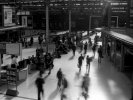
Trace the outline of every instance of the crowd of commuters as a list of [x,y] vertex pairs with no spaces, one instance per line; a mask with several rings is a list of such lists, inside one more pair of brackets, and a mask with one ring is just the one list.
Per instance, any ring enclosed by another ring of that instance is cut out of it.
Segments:
[[[96,38],[93,44],[91,38],[89,38],[89,41],[84,43],[82,42],[84,41],[80,41],[78,44],[73,42],[72,38],[68,37],[64,37],[60,38],[61,37],[56,37],[54,41],[56,46],[54,54],[46,53],[46,55],[44,55],[45,63],[45,69],[48,69],[49,71],[48,75],[49,74],[51,73],[51,69],[52,69],[54,65],[53,66],[53,61],[55,57],[55,55],[59,57],[56,57],[58,58],[62,57],[59,55],[63,54],[67,54],[71,49],[74,57],[75,56],[75,52],[78,47],[79,47],[81,51],[80,53],[81,53],[78,59],[78,63],[79,73],[81,72],[83,62],[86,57],[86,73],[83,78],[82,81],[81,88],[82,92],[81,95],[85,98],[83,99],[87,100],[88,96],[89,79],[89,74],[91,66],[91,62],[92,62],[95,56],[96,50],[98,51],[98,63],[101,63],[101,59],[103,58],[102,48],[101,44],[99,47],[97,44],[98,40]],[[58,82],[57,83],[57,87],[61,92],[61,100],[64,100],[64,98],[67,98],[67,94],[66,96],[65,91],[67,89],[68,85],[68,81],[63,73],[61,68],[58,69],[60,70],[58,70],[56,75],[57,77]],[[43,93],[43,89],[39,89],[41,88],[39,87],[44,88],[42,87],[41,86],[46,82],[42,81],[41,82],[40,87],[37,84],[38,90],[38,100],[40,100],[40,94]],[[93,56],[87,55],[87,52],[88,48],[91,48],[93,53]],[[39,57],[41,52],[43,52],[42,50],[38,50],[36,54],[37,54],[38,59],[40,59]],[[39,76],[42,77],[42,74],[45,72],[41,70],[43,69],[43,67],[40,71],[41,75]],[[38,77],[36,81],[38,80],[39,83]],[[38,66],[42,66],[40,65],[42,64],[38,65]],[[43,78],[39,79],[41,80]],[[41,47],[40,49],[42,49]],[[82,52],[83,50],[83,54]],[[43,65],[44,67],[44,64]]]
[[[40,35],[38,37],[38,41],[39,45],[37,49],[36,48],[36,53],[35,58],[33,54],[33,56],[28,58],[27,64],[30,65],[36,64],[36,69],[39,70],[39,75],[35,82],[36,86],[37,86],[38,96],[38,100],[42,100],[41,99],[44,95],[44,91],[43,86],[45,83],[45,78],[43,78],[43,73],[44,75],[46,71],[48,71],[48,75],[50,75],[52,70],[54,67],[54,66],[53,62],[55,58],[61,58],[62,53],[63,54],[67,54],[70,51],[72,51],[73,54],[71,55],[75,56],[75,53],[78,47],[80,47],[79,48],[81,52],[79,53],[81,53],[78,59],[78,63],[79,73],[81,72],[83,66],[83,62],[86,57],[86,73],[83,78],[82,81],[81,88],[82,92],[81,95],[87,100],[88,96],[89,78],[89,74],[91,66],[91,62],[92,62],[95,56],[96,50],[98,53],[98,63],[101,63],[101,59],[103,58],[102,45],[98,46],[97,43],[98,41],[96,36],[93,44],[91,38],[88,39],[88,42],[83,43],[82,39],[80,42],[78,39],[75,40],[69,36],[63,36],[62,38],[58,36],[53,39],[53,41],[55,45],[55,51],[52,53],[44,52],[44,50],[42,46],[43,39],[42,37],[44,36]],[[65,91],[68,87],[68,79],[67,81],[66,76],[63,72],[61,68],[58,69],[56,76],[58,81],[57,83],[57,87],[61,92],[61,100],[64,100],[64,98],[67,98],[67,94],[65,94]],[[21,40],[23,46],[27,47],[29,46],[33,46],[34,42],[34,38],[32,37],[31,36],[29,43],[28,43],[26,39]],[[92,57],[89,55],[87,53],[88,48],[91,48],[94,55]],[[16,56],[12,56],[12,64],[17,64],[16,58],[17,58]],[[108,54],[109,56],[110,49],[109,45],[108,48]],[[30,71],[30,66],[29,69]],[[83,50],[83,54],[82,52]]]

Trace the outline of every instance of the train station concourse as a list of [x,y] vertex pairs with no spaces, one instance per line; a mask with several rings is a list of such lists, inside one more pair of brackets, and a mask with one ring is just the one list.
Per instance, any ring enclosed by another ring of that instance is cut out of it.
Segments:
[[133,31],[133,0],[0,0],[0,100],[133,100]]

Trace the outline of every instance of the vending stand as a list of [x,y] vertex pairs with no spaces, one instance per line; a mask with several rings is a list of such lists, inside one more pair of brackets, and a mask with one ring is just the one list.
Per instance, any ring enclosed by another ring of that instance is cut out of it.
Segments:
[[[15,96],[17,96],[18,92],[17,87],[17,81],[18,83],[17,78],[18,74],[17,76],[18,72],[16,68],[8,68],[7,71],[7,90],[6,95]],[[15,89],[10,89],[10,86],[15,86]]]
[[[8,65],[6,69],[6,74],[4,73],[5,78],[6,76],[7,90],[6,94],[12,96],[17,96],[19,92],[18,93],[17,86],[17,82],[18,82],[20,78],[19,79],[20,75],[19,77],[19,71],[17,67],[13,67],[17,65],[13,64],[10,64],[12,65],[8,68]],[[1,69],[2,68],[1,63],[1,54],[5,54],[14,55],[20,56],[20,60],[22,60],[22,47],[21,43],[15,43],[1,42],[0,44],[0,81],[1,83],[1,78],[3,73],[2,73],[3,71]],[[14,91],[13,87],[11,90],[11,86],[15,86],[16,89]]]

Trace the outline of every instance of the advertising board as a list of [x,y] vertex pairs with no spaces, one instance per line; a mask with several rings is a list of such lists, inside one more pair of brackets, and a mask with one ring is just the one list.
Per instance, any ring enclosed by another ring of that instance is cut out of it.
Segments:
[[32,30],[33,29],[29,30],[25,30],[25,34],[21,37],[35,36],[33,35],[44,34],[45,34],[45,30],[34,30],[36,29]]
[[4,17],[3,15],[4,26],[12,26],[16,24],[13,22],[13,13],[14,11],[12,10],[16,10],[9,6],[3,6],[3,13]]
[[21,55],[22,51],[22,48],[20,43],[7,43],[6,46],[6,54],[12,54],[17,55]]

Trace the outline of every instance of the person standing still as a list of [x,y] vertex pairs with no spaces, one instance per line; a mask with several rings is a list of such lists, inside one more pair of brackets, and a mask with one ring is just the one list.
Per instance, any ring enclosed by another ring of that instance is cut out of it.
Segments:
[[39,73],[39,77],[37,78],[35,82],[37,87],[38,93],[38,100],[41,100],[41,93],[43,98],[44,97],[44,93],[43,84],[45,83],[43,78],[42,77],[42,73]]

